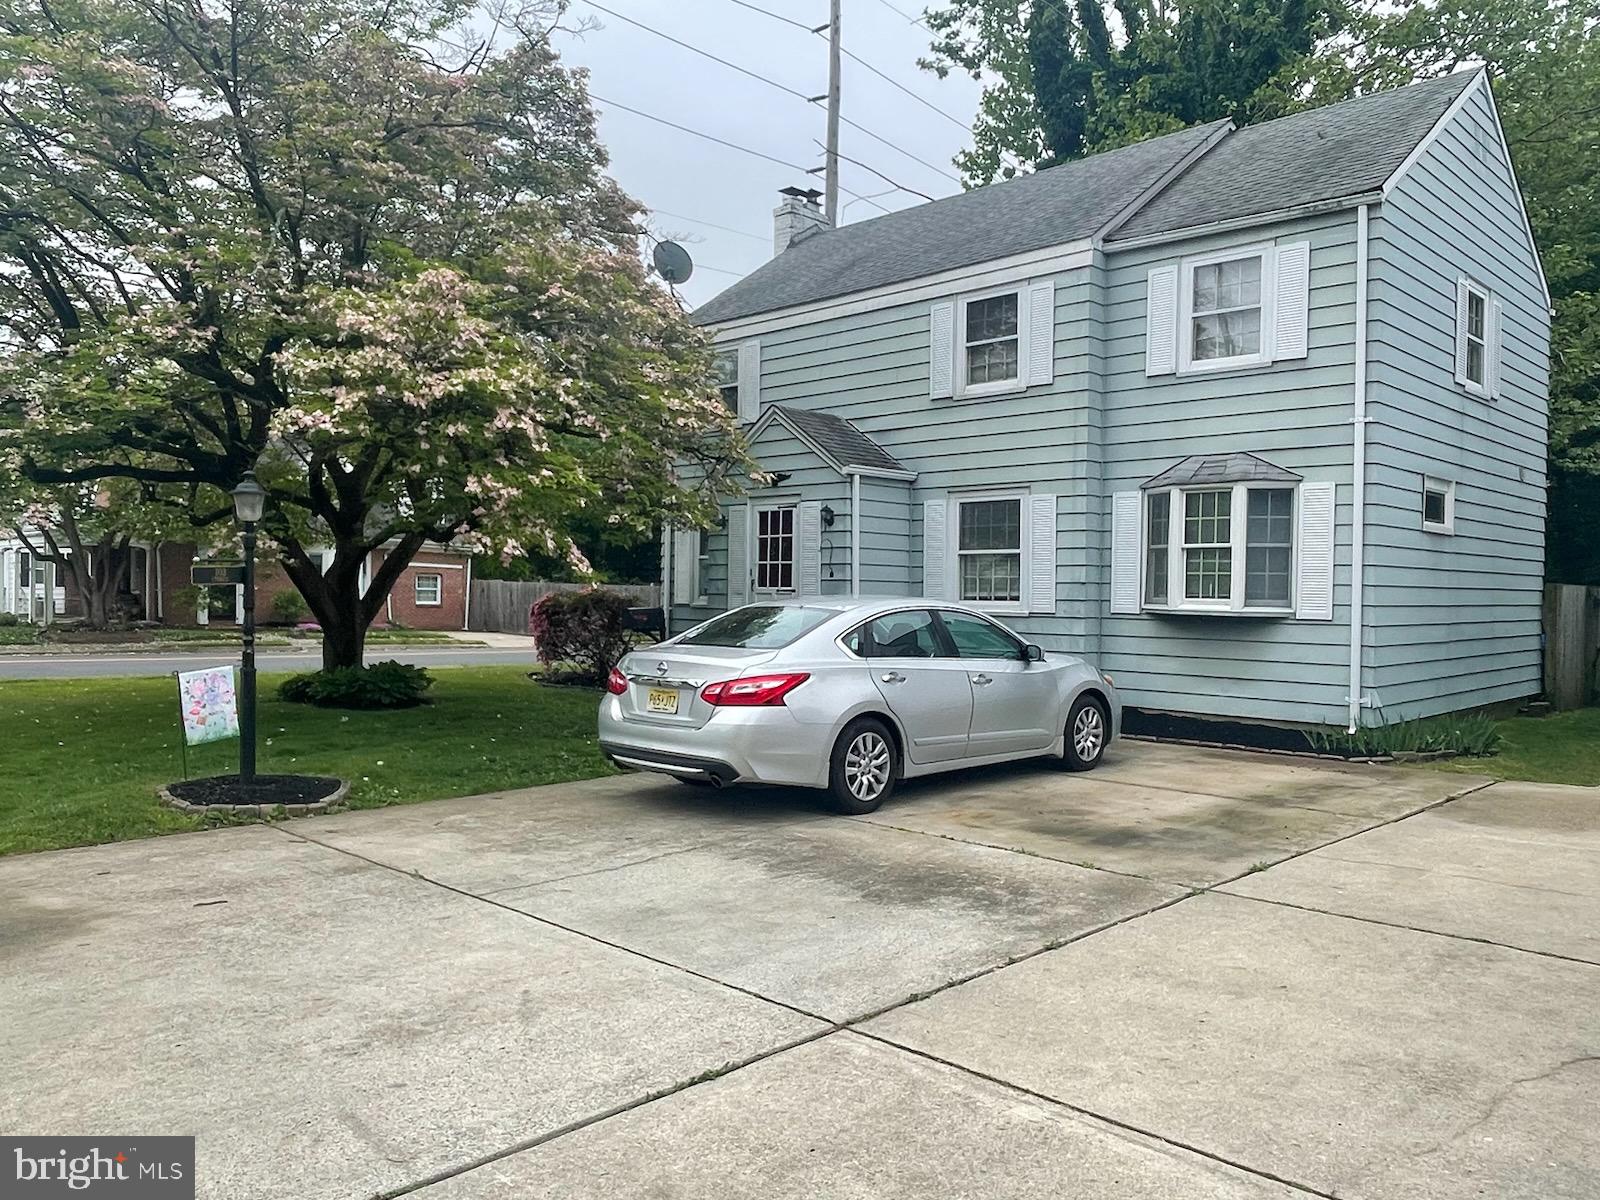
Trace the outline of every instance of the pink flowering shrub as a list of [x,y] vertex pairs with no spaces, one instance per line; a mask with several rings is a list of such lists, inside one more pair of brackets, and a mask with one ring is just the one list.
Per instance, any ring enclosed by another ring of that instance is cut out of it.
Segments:
[[532,606],[529,627],[540,662],[555,669],[551,674],[562,681],[603,685],[612,669],[628,649],[629,635],[623,624],[629,605],[627,599],[612,592],[595,589],[551,593]]

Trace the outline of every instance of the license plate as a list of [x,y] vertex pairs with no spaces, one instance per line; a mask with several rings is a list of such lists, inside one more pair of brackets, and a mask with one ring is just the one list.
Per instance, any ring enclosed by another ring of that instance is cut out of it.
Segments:
[[679,692],[674,689],[649,689],[647,693],[646,702],[647,711],[654,713],[669,714],[677,714],[679,704]]

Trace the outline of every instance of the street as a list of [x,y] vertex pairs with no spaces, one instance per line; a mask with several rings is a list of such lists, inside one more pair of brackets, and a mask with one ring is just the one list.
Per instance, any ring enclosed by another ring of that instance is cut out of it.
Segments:
[[[0,656],[0,679],[69,678],[160,675],[204,666],[238,662],[238,651],[222,646],[194,650],[146,653]],[[393,646],[368,646],[367,662],[390,660],[427,667],[477,666],[535,664],[531,648],[500,648],[489,646]],[[320,646],[264,651],[257,654],[257,668],[263,673],[283,673],[316,670],[320,665]]]

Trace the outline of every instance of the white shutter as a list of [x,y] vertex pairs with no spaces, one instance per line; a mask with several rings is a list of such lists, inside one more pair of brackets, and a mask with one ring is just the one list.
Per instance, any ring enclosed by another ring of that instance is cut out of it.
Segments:
[[761,361],[759,341],[749,341],[740,345],[738,352],[738,420],[743,423],[753,421],[759,416],[761,381],[760,383]]
[[1488,316],[1488,327],[1486,333],[1486,381],[1488,397],[1493,401],[1501,396],[1502,354],[1502,305],[1497,299],[1490,302]]
[[1178,267],[1174,265],[1152,269],[1149,273],[1147,295],[1147,377],[1173,373],[1177,367],[1177,347]]
[[672,533],[672,603],[685,605],[692,604],[697,597],[698,551],[699,536],[696,530],[674,529]]
[[953,393],[954,350],[954,303],[942,302],[930,306],[930,396],[934,398],[951,397]]
[[1142,554],[1141,528],[1142,496],[1141,491],[1122,491],[1112,495],[1110,612],[1114,614],[1135,614],[1141,611],[1140,579]]
[[1310,251],[1309,241],[1279,245],[1276,250],[1276,270],[1273,360],[1304,359],[1308,352],[1309,275]]
[[1057,609],[1057,497],[1053,494],[1035,494],[1029,498],[1029,556],[1028,611],[1034,614],[1056,615]]
[[925,501],[923,513],[923,596],[932,599],[949,599],[947,525],[947,503],[942,500]]
[[1460,279],[1457,286],[1456,307],[1455,359],[1454,374],[1456,382],[1460,384],[1467,384],[1468,285],[1465,279]]
[[1027,382],[1029,386],[1053,383],[1053,373],[1055,346],[1055,306],[1053,281],[1046,280],[1030,284],[1027,289],[1028,339],[1028,353]]
[[1300,486],[1298,496],[1299,511],[1297,534],[1298,570],[1296,589],[1296,617],[1308,620],[1332,620],[1336,505],[1334,483],[1305,483]]
[[727,527],[728,550],[727,559],[728,581],[728,608],[732,609],[748,603],[750,576],[749,547],[749,509],[747,504],[736,504],[729,509]]
[[797,527],[795,544],[797,593],[803,596],[814,596],[821,592],[821,527],[820,501],[804,501],[797,506],[796,521]]

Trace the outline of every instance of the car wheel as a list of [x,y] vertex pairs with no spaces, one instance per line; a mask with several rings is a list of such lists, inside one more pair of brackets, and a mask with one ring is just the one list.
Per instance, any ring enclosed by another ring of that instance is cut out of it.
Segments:
[[843,813],[856,815],[874,812],[894,790],[899,769],[898,754],[892,734],[883,722],[874,718],[860,718],[846,727],[835,744],[831,758],[829,791],[835,807]]
[[1069,711],[1065,727],[1065,740],[1062,763],[1072,771],[1087,771],[1098,765],[1104,754],[1109,737],[1109,724],[1104,706],[1094,698],[1086,695],[1078,697]]

